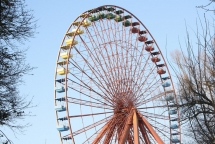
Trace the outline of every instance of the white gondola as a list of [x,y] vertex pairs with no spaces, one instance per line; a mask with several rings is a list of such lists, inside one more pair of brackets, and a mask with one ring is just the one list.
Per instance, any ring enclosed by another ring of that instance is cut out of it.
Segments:
[[66,111],[66,107],[62,105],[57,105],[56,107],[55,105],[55,110],[58,112]]
[[60,132],[69,130],[69,127],[65,125],[58,125],[57,128],[58,132],[59,130]]
[[169,127],[172,129],[177,129],[178,127],[178,125],[177,124],[173,124]]
[[56,92],[60,93],[65,92],[65,88],[62,86],[58,86],[56,87],[55,88]]
[[172,115],[177,114],[177,111],[175,110],[169,110],[169,114]]
[[166,94],[165,99],[166,101],[170,101],[174,100],[174,97],[172,93],[167,95]]
[[180,140],[177,138],[175,138],[171,140],[173,144],[174,143],[180,143]]
[[161,85],[164,87],[169,87],[171,84],[169,82],[165,82]]

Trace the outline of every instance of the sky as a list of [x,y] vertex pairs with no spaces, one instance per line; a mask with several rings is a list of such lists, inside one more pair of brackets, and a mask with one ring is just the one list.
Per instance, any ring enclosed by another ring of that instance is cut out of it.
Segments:
[[[66,31],[75,18],[83,12],[89,9],[108,4],[122,7],[129,11],[139,18],[151,33],[157,42],[163,54],[169,58],[170,58],[170,52],[175,49],[179,49],[179,39],[183,43],[186,36],[186,31],[185,22],[188,29],[191,33],[196,30],[196,22],[198,17],[203,18],[205,10],[197,9],[196,6],[207,4],[207,0],[204,1],[200,0],[162,0],[164,1],[156,0],[110,0],[106,1],[92,0],[81,0],[77,1],[71,0],[63,0],[59,1],[55,0],[26,0],[27,7],[32,9],[38,26],[35,38],[28,39],[22,47],[30,49],[27,52],[27,62],[32,66],[37,68],[33,71],[33,75],[25,76],[24,78],[25,84],[20,87],[20,92],[24,95],[28,95],[28,99],[33,98],[33,104],[37,106],[29,110],[36,116],[27,117],[26,119],[17,121],[21,123],[31,123],[30,127],[26,128],[23,134],[18,134],[14,135],[13,132],[5,128],[3,130],[14,143],[15,144],[59,144],[60,141],[58,133],[56,129],[54,105],[54,75],[57,55],[58,53],[59,47]],[[206,17],[210,19],[215,16],[211,12],[207,12]]]

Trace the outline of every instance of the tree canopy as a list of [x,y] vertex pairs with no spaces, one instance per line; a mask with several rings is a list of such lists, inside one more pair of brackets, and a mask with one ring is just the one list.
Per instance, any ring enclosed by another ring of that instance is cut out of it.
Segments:
[[20,48],[25,41],[34,36],[36,27],[36,22],[32,13],[32,10],[27,10],[24,0],[0,0],[0,10],[0,141],[3,143],[7,143],[11,142],[4,132],[1,129],[4,125],[14,131],[20,131],[28,125],[22,125],[18,124],[17,120],[22,119],[26,116],[25,110],[31,106],[31,101],[26,101],[24,97],[20,93],[19,89],[19,85],[23,83],[22,77],[30,72],[34,68],[27,64],[26,63],[26,49]]

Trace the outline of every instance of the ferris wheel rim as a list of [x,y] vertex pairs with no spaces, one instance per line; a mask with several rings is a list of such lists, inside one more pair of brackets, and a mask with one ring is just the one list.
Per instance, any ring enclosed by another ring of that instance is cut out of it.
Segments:
[[[156,41],[150,32],[142,22],[133,14],[127,10],[118,6],[110,5],[103,5],[105,6],[101,6],[96,8],[92,11],[90,12],[83,18],[81,22],[83,22],[87,17],[88,16],[98,9],[104,7],[115,7],[123,10],[130,14],[137,20],[139,21],[137,22],[140,22],[142,26],[146,29],[150,36],[153,40],[155,42],[156,46],[160,52],[161,55],[165,65],[166,65],[166,69],[168,70],[168,74],[170,77],[171,82],[173,87],[173,91],[174,90],[174,86],[169,70],[163,55]],[[69,123],[70,131],[72,137],[73,137],[71,123],[70,125],[70,120],[68,119]],[[68,117],[69,117],[68,101],[67,104],[66,108],[67,116]],[[62,45],[65,40],[66,36],[66,34],[65,34],[61,44]],[[68,29],[66,33],[71,29],[72,25],[73,24],[71,24]],[[57,61],[59,60],[60,53],[60,49],[59,51]],[[55,80],[57,76],[57,70],[55,72]],[[80,16],[78,16],[75,20],[74,22],[80,18]],[[174,96],[176,100],[177,100],[176,96],[175,91],[174,92]],[[80,24],[77,28],[76,33],[78,29],[79,29],[81,25]],[[66,92],[65,91],[66,95],[65,97],[68,98],[67,94],[67,90]],[[65,87],[67,87],[67,82],[66,80]],[[69,49],[69,54],[71,53],[71,49]],[[65,79],[67,79],[68,74],[67,73]],[[67,70],[68,68],[69,63],[67,63]],[[58,118],[57,111],[56,113],[56,117]],[[74,41],[76,35],[73,38]],[[69,57],[68,59],[67,57],[67,62],[68,62]],[[56,83],[55,81],[55,85],[56,87]],[[56,95],[55,93],[55,97],[56,99]],[[178,112],[178,116],[179,118],[179,114]],[[85,13],[88,11],[83,12]],[[55,103],[56,105],[56,100]],[[56,68],[57,69],[57,65]]]

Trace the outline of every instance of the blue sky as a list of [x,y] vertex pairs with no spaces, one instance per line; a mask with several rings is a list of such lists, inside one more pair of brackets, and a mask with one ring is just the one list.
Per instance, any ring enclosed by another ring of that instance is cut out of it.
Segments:
[[[92,0],[73,1],[75,0],[63,0],[59,1],[55,0],[39,0],[35,1],[31,0],[26,0],[29,9],[33,9],[35,18],[38,20],[38,29],[35,38],[31,39],[25,43],[24,48],[29,48],[27,55],[27,61],[31,66],[38,67],[32,72],[34,76],[25,76],[24,79],[26,83],[20,87],[20,92],[24,95],[29,95],[29,98],[34,96],[33,103],[38,106],[30,110],[35,116],[29,117],[19,122],[24,123],[32,123],[31,127],[27,128],[24,134],[16,134],[17,138],[13,135],[12,131],[6,129],[2,130],[12,139],[15,144],[46,144],[58,144],[59,142],[59,138],[55,123],[54,100],[54,76],[56,60],[60,44],[66,31],[73,20],[84,11],[103,5],[116,5],[124,8],[131,12],[141,20],[151,33],[160,47],[164,55],[170,56],[170,51],[179,48],[178,39],[180,37],[182,44],[186,35],[185,20],[189,30],[192,34],[192,29],[195,29],[196,25],[196,21],[198,18],[197,12],[199,13],[199,17],[203,18],[204,11],[200,9],[196,9],[196,6],[207,4],[207,1],[195,0],[165,0],[161,1],[157,0],[137,0],[133,1],[129,0],[110,0],[106,1]],[[209,19],[215,16],[210,12],[206,13],[206,15]],[[165,49],[166,43],[167,38],[167,50]]]

